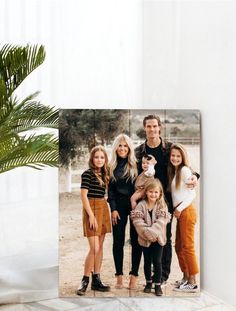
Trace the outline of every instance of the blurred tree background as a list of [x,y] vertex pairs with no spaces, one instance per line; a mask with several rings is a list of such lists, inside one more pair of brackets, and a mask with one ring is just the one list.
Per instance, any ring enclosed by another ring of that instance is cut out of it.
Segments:
[[157,115],[161,118],[162,123],[161,136],[172,141],[190,145],[199,144],[200,140],[200,114],[198,110],[143,110],[113,109],[64,109],[59,111],[59,161],[60,169],[59,178],[60,192],[71,192],[79,189],[81,174],[87,166],[88,158],[88,154],[94,146],[100,144],[105,146],[109,159],[111,155],[111,146],[115,137],[121,133],[124,133],[131,137],[135,147],[142,143],[146,137],[143,127],[143,118],[148,115],[152,114]]
[[141,110],[107,109],[62,109],[59,114],[59,152],[60,164],[67,168],[69,162],[77,157],[85,156],[95,145],[101,144],[105,146],[110,145],[118,134],[124,133],[131,137],[133,141],[136,145],[145,140],[145,133],[142,125],[144,116],[151,114],[157,114],[162,119],[162,127],[161,134],[163,138],[170,139],[176,137],[200,137],[200,114],[198,110]]
[[142,124],[144,116],[151,114],[155,114],[160,116],[162,124],[161,135],[163,138],[170,139],[178,137],[187,138],[200,138],[200,114],[199,110],[189,110],[181,109],[175,110],[177,109],[171,110],[131,110],[131,120],[132,122],[131,127],[133,135],[132,136],[133,139],[141,139],[141,140],[145,139],[145,132]]
[[69,163],[75,156],[80,156],[89,151],[96,145],[100,144],[105,145],[111,144],[115,136],[121,133],[129,134],[129,110],[111,109],[95,109],[97,110],[89,109],[62,109],[59,114],[59,154],[60,164],[67,167]]

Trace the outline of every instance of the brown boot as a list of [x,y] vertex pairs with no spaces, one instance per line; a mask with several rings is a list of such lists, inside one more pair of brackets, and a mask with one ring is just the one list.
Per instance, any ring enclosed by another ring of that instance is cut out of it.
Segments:
[[133,290],[135,290],[137,287],[137,277],[133,275],[130,275],[129,286],[128,284],[128,289]]
[[118,289],[122,289],[124,287],[123,282],[123,275],[117,275],[116,278],[116,283],[115,288]]

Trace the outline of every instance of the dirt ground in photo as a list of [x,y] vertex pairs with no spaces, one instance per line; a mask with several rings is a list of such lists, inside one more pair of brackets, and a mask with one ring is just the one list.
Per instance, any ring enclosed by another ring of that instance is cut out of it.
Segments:
[[[74,293],[80,284],[83,275],[84,261],[88,251],[88,244],[87,239],[83,236],[82,219],[82,205],[78,190],[77,192],[67,193],[60,194],[59,215],[59,297],[79,297]],[[101,278],[103,282],[111,286],[111,291],[104,293],[90,290],[90,284],[86,293],[86,297],[150,297],[154,297],[154,290],[150,295],[143,292],[145,281],[143,270],[143,257],[140,264],[137,290],[131,290],[127,289],[129,278],[131,251],[129,239],[129,224],[127,226],[124,261],[124,271],[125,287],[122,289],[115,289],[114,285],[116,280],[114,275],[115,270],[112,253],[112,233],[107,234],[104,243],[104,254],[101,273]],[[173,255],[171,269],[171,273],[166,286],[162,288],[163,292],[165,296],[185,296],[190,297],[199,295],[199,293],[181,293],[173,291],[173,283],[183,277],[179,267],[174,247],[176,222],[176,218],[172,220],[172,249]],[[194,202],[198,212],[198,219],[195,234],[195,242],[198,261],[200,263],[200,223],[199,214],[200,181],[197,187],[197,196]],[[200,173],[199,146],[189,148],[188,151],[190,158],[190,162],[196,171]],[[200,276],[198,275],[197,280],[200,285]]]

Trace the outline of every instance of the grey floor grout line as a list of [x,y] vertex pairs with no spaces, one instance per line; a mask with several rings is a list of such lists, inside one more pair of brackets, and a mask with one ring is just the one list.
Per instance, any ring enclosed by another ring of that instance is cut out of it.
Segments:
[[[42,310],[52,311],[56,311],[56,309],[52,307],[49,307],[44,305],[39,302],[30,302],[32,303],[28,303],[25,305],[29,305],[33,307],[38,308],[38,307],[44,309]],[[68,308],[64,311],[71,311],[77,309],[79,307],[81,307],[79,302],[79,298],[77,301],[73,301],[60,298],[59,298],[61,301],[66,302],[73,304],[74,304],[74,307]],[[106,301],[102,301],[98,303],[99,305],[103,304],[107,304],[107,303],[111,302],[112,299],[111,298],[107,298],[110,300]],[[96,308],[97,303],[95,303],[93,304],[85,305],[82,307],[86,308],[90,307],[90,308],[94,306]],[[76,299],[71,298],[74,300]],[[45,299],[44,301],[46,301]]]
[[56,311],[55,309],[44,305],[39,302],[29,302],[31,303],[26,303],[26,305],[29,305],[40,310],[51,311]]

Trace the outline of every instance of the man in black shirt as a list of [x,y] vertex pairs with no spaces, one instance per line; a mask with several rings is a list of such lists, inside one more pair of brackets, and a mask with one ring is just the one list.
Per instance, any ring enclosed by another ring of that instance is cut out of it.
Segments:
[[[135,149],[136,156],[138,161],[138,173],[140,174],[142,171],[141,163],[142,165],[142,158],[144,154],[150,154],[154,156],[157,162],[155,166],[155,178],[157,178],[161,181],[164,191],[165,196],[168,206],[169,211],[173,216],[173,208],[171,194],[168,190],[168,185],[167,168],[170,152],[171,142],[167,141],[160,137],[161,129],[161,122],[159,116],[155,115],[149,115],[144,118],[143,122],[143,126],[146,134],[146,141]],[[162,283],[165,283],[169,277],[172,257],[171,230],[171,221],[167,226],[167,242],[163,249],[162,262]],[[197,182],[197,177],[193,174],[188,184],[191,187],[195,186]]]

